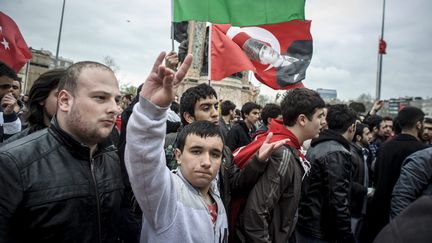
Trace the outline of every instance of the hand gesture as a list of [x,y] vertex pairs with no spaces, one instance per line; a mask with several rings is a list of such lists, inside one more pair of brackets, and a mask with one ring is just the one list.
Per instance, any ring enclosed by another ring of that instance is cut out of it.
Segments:
[[173,51],[170,51],[165,58],[165,65],[166,67],[171,69],[175,71],[177,68],[179,61],[179,59],[177,53]]
[[149,75],[143,85],[140,95],[150,101],[154,104],[160,107],[168,107],[174,99],[178,88],[180,83],[185,76],[192,62],[192,54],[187,55],[184,61],[177,72],[174,71],[162,65],[161,65],[163,61],[165,56],[165,52],[161,52],[155,62],[150,74]]
[[271,131],[267,136],[264,142],[260,148],[258,152],[258,159],[261,161],[265,161],[270,157],[273,152],[274,151],[280,147],[290,139],[287,139],[281,140],[271,143],[269,143],[273,135],[273,134]]
[[372,108],[372,109],[370,113],[371,115],[375,115],[383,106],[384,105],[384,101],[382,100],[376,100],[373,105]]
[[4,114],[8,115],[13,113],[15,105],[16,105],[17,101],[11,93],[7,93],[2,99],[1,102],[1,106],[4,110]]

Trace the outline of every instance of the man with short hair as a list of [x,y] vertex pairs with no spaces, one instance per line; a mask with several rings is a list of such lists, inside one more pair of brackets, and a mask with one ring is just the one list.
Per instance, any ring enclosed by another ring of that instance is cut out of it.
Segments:
[[[268,160],[268,165],[262,175],[249,194],[245,194],[247,198],[244,209],[240,214],[238,222],[231,217],[233,224],[237,223],[237,229],[232,237],[242,242],[287,242],[295,229],[298,204],[300,199],[302,180],[308,172],[310,166],[305,160],[300,148],[304,141],[318,136],[321,128],[324,124],[324,102],[317,92],[304,88],[298,88],[287,92],[281,103],[281,109],[283,120],[273,119],[267,132],[257,136],[256,140],[238,150],[235,156],[235,163],[241,168],[254,162],[257,151],[268,135],[272,134],[271,142],[283,142],[284,146],[274,151]],[[237,199],[233,201],[233,206],[241,204]]]
[[12,93],[14,82],[17,78],[15,71],[2,62],[0,62],[0,143],[9,137],[21,131],[21,122],[14,110],[17,100]]
[[298,242],[355,242],[351,228],[350,196],[351,190],[352,161],[350,150],[350,143],[354,137],[356,125],[356,112],[346,105],[340,104],[330,106],[326,117],[328,128],[322,131],[317,139],[313,139],[311,143],[311,148],[307,151],[306,158],[311,164],[310,176],[306,178],[302,186],[302,195],[299,207],[299,217],[297,226],[298,238]]
[[261,106],[253,102],[246,102],[242,107],[241,111],[243,120],[236,123],[231,129],[228,134],[228,138],[225,144],[234,152],[238,148],[244,146],[248,144],[252,141],[252,137],[256,130],[255,123],[259,120]]
[[28,103],[28,111],[24,114],[23,118],[26,123],[27,128],[16,134],[3,143],[9,143],[26,136],[32,133],[50,126],[52,118],[56,112],[57,108],[57,102],[58,86],[60,79],[65,72],[65,69],[53,69],[42,74],[35,80],[29,93],[30,99]]
[[352,161],[351,197],[350,195],[351,203],[350,202],[351,223],[351,228],[357,243],[358,241],[361,225],[359,223],[363,218],[366,213],[367,200],[367,196],[370,178],[369,168],[371,163],[370,159],[369,144],[372,136],[367,125],[361,123],[357,123],[355,133],[352,142],[350,145],[350,149]]
[[[179,84],[185,75],[192,61],[192,56],[188,54],[177,73],[161,65],[166,53],[161,53],[156,61],[151,73],[145,82],[140,94],[140,101],[135,107],[128,126],[125,161],[132,187],[143,212],[143,222],[140,242],[227,242],[227,220],[225,208],[218,187],[214,180],[218,174],[222,164],[224,146],[222,136],[218,126],[213,122],[206,120],[200,120],[192,122],[183,128],[178,135],[175,151],[176,159],[179,165],[179,169],[176,174],[170,172],[165,165],[165,157],[162,142],[165,136],[165,124],[168,107],[173,100]],[[205,102],[200,102],[199,98],[194,107],[198,108],[199,113],[205,113],[215,105]],[[259,159],[265,161],[276,144],[267,144],[259,154]],[[189,110],[188,114],[183,114],[184,121],[196,119],[190,113],[203,117],[203,115]]]
[[59,87],[57,111],[51,122],[50,127],[8,144],[0,149],[0,201],[0,239],[5,242],[117,242],[117,229],[121,202],[123,194],[123,186],[119,159],[116,153],[116,149],[109,138],[119,111],[118,103],[121,97],[117,80],[112,70],[103,64],[92,62],[78,62],[69,67],[60,82]]
[[412,106],[408,106],[400,110],[395,120],[402,132],[396,135],[393,139],[383,144],[378,152],[375,169],[375,192],[367,211],[364,224],[361,235],[361,242],[372,242],[382,228],[389,223],[391,203],[391,197],[394,186],[400,175],[402,163],[406,158],[413,153],[427,147],[419,141],[423,130],[424,112],[420,109]]
[[389,117],[390,116],[386,116],[382,118],[383,122],[384,123],[380,125],[384,126],[382,128],[384,137],[386,141],[394,136],[393,125],[393,118]]
[[232,123],[235,117],[235,110],[236,106],[233,102],[229,100],[224,100],[220,105],[221,113],[221,117],[219,123],[219,125],[223,134],[225,141],[227,140],[227,135],[230,130],[232,126]]
[[428,117],[426,117],[424,121],[424,129],[421,138],[423,142],[427,145],[432,145],[432,118]]
[[256,136],[259,134],[265,133],[268,129],[269,124],[270,124],[272,119],[281,118],[282,118],[282,115],[280,106],[276,104],[272,103],[267,103],[263,108],[261,111],[261,116],[262,124],[258,127],[256,133],[253,135]]

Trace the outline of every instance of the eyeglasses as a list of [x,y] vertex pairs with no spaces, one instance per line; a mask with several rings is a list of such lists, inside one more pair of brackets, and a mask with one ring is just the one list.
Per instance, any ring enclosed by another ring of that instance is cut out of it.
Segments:
[[8,84],[0,84],[0,89],[10,89],[11,87],[16,90],[18,90],[20,87],[16,85]]

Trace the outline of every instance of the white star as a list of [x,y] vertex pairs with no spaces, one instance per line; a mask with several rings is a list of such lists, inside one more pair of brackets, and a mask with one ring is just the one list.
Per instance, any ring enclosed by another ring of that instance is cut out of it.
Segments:
[[2,44],[3,44],[5,50],[10,49],[9,47],[9,43],[7,42],[5,38],[4,37],[2,42],[0,42]]

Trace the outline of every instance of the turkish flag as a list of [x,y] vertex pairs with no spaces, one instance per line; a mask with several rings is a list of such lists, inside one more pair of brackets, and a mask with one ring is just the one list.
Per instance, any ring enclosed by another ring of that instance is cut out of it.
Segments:
[[27,45],[19,30],[18,26],[16,24],[11,18],[0,11],[0,61],[5,63],[17,72],[23,67],[26,62],[32,58],[32,54]]
[[[299,87],[303,87],[302,81],[305,77],[306,70],[310,63],[312,56],[312,37],[310,33],[310,29],[311,21],[295,20],[276,24],[271,24],[249,27],[235,27],[228,25],[213,25],[213,29],[217,29],[221,32],[225,34],[226,38],[219,33],[216,36],[212,30],[212,43],[211,48],[219,46],[230,46],[231,48],[220,49],[217,51],[211,50],[212,54],[211,56],[212,78],[217,77],[221,79],[234,73],[245,70],[252,70],[259,81],[276,90],[284,89],[285,90]],[[229,65],[232,62],[238,62],[242,65],[236,65],[235,69],[224,72],[213,72],[219,70],[232,69]],[[249,68],[242,68],[246,66]]]

